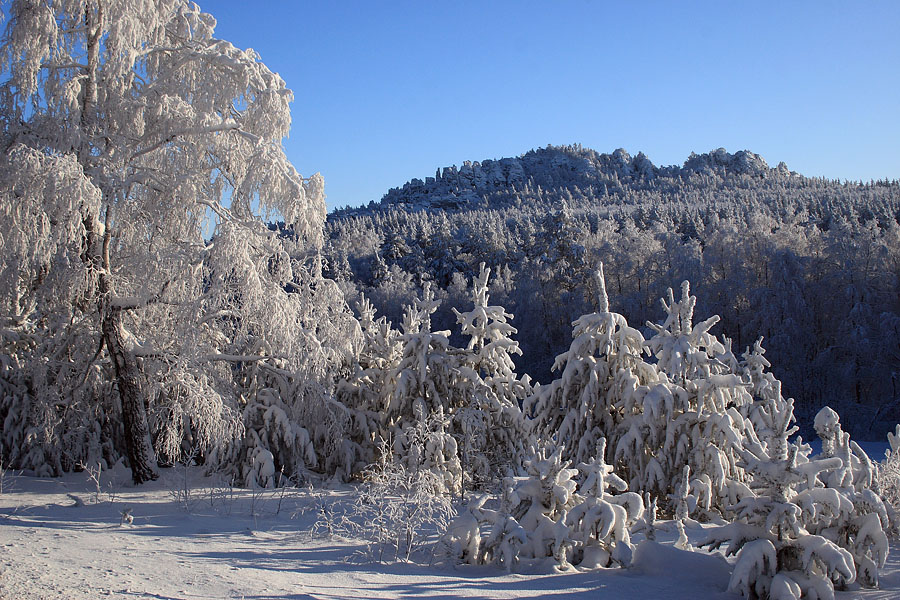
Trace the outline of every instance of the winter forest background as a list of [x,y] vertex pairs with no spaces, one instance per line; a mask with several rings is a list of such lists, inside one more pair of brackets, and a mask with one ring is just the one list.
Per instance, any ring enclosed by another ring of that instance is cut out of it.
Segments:
[[[584,568],[631,565],[634,536],[654,540],[657,515],[676,523],[679,548],[690,549],[683,525],[689,518],[712,525],[699,545],[737,556],[729,589],[749,597],[824,597],[850,585],[876,586],[896,521],[898,456],[874,464],[852,439],[884,439],[900,420],[900,184],[894,180],[858,183],[806,178],[747,151],[690,155],[682,167],[656,167],[644,155],[550,146],[517,157],[462,164],[389,191],[380,203],[325,215],[323,178],[300,176],[280,146],[291,127],[291,91],[253,54],[214,37],[215,19],[183,0],[103,2],[18,0],[4,5],[8,16],[0,53],[0,244],[0,408],[2,467],[42,477],[125,464],[135,484],[156,480],[162,468],[192,463],[228,476],[233,486],[261,489],[325,481],[350,482],[378,498],[412,497],[439,526],[438,542],[448,560],[505,566],[543,559]],[[411,517],[377,510],[365,517],[383,533]],[[405,560],[412,558],[414,531],[406,539]],[[821,439],[818,455],[804,440]]]
[[[517,368],[542,382],[550,381],[552,360],[569,345],[572,321],[595,308],[589,281],[599,262],[604,264],[612,305],[639,328],[663,318],[659,304],[667,289],[689,279],[702,316],[720,315],[719,331],[739,353],[762,337],[775,372],[806,422],[825,404],[839,409],[853,435],[882,437],[898,420],[898,332],[898,187],[896,182],[854,183],[805,178],[781,164],[771,169],[760,156],[744,150],[732,155],[722,150],[688,157],[683,167],[657,167],[640,153],[633,158],[622,149],[607,155],[576,146],[538,149],[519,157],[439,169],[434,179],[414,180],[388,192],[380,204],[331,214],[326,226],[325,269],[351,299],[363,294],[394,323],[426,280],[441,290],[446,306],[464,306],[467,286],[482,261],[496,269],[491,296],[513,314],[523,355],[516,360]],[[442,328],[452,329],[453,317],[448,307],[435,318]]]

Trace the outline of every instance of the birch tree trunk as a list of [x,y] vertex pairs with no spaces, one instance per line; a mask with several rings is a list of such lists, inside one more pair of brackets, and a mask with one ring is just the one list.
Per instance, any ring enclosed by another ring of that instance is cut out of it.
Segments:
[[[110,213],[116,195],[114,190],[104,190],[105,223],[101,242],[98,229],[100,222],[97,214],[86,218],[89,254],[86,258],[98,272],[98,308],[100,316],[102,338],[113,366],[116,388],[120,397],[124,432],[125,450],[132,472],[133,483],[139,484],[158,478],[158,466],[149,431],[142,382],[143,375],[132,353],[125,344],[121,308],[114,305],[112,301],[114,295],[109,250],[112,235]],[[87,61],[82,95],[81,122],[82,129],[90,134],[97,128],[96,113],[98,71],[100,67],[100,45],[104,24],[103,2],[94,5],[88,1],[85,5],[86,49]],[[93,154],[89,143],[84,142],[78,152],[79,161],[87,174],[91,171]]]
[[133,483],[139,484],[158,478],[157,462],[155,453],[151,442],[142,383],[143,375],[133,355],[125,346],[123,339],[122,310],[104,302],[102,328],[104,342],[113,365],[116,383],[121,401],[123,423],[125,434],[126,453],[131,467]]

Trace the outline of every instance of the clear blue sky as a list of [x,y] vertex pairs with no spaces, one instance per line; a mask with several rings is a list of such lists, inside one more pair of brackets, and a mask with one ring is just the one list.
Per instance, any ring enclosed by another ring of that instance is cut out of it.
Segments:
[[724,147],[731,152],[746,149],[759,153],[773,166],[781,161],[804,175],[857,180],[900,177],[900,1],[656,2],[606,2],[582,0],[441,2],[200,0],[201,7],[218,18],[217,35],[243,48],[252,47],[295,93],[292,134],[286,142],[287,153],[301,174],[323,173],[330,208],[367,203],[411,178],[432,176],[436,168],[471,160],[515,156],[548,144],[580,143],[604,153],[622,147],[634,154],[642,150],[656,165],[681,164],[689,154]]

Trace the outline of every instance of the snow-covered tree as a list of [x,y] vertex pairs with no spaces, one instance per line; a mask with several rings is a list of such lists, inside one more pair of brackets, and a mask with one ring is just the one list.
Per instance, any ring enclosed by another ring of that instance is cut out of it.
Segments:
[[[0,85],[0,231],[4,249],[0,271],[4,364],[21,366],[21,374],[4,368],[2,412],[27,431],[4,435],[4,446],[22,440],[17,464],[49,472],[64,470],[77,462],[126,454],[136,483],[157,477],[157,449],[170,461],[179,447],[178,432],[205,450],[240,437],[239,377],[257,362],[298,374],[311,354],[316,368],[305,374],[328,386],[322,367],[340,363],[354,340],[341,299],[309,282],[320,278],[317,254],[325,212],[322,177],[302,178],[286,158],[280,142],[289,132],[291,93],[252,50],[244,51],[214,37],[215,19],[187,0],[63,1],[13,0],[8,6],[9,19],[0,47],[0,67],[10,77]],[[289,236],[280,236],[263,225],[261,217],[278,215],[288,224]],[[303,302],[288,297],[292,286],[307,287]]]
[[568,513],[567,522],[574,530],[573,562],[583,567],[630,566],[633,549],[630,538],[630,529],[643,516],[645,507],[640,493],[627,491],[627,483],[616,475],[613,468],[604,461],[605,439],[599,443],[597,458],[578,465],[578,470],[584,474],[584,478],[579,484],[576,499],[580,501]]
[[558,448],[550,454],[545,450],[535,451],[525,462],[525,475],[505,479],[499,509],[485,508],[486,496],[477,496],[448,528],[442,540],[450,557],[474,564],[495,563],[512,571],[520,561],[553,559],[561,569],[573,564],[586,568],[630,565],[632,552],[629,530],[643,514],[644,506],[639,494],[625,491],[627,486],[602,459],[605,441],[600,439],[598,457],[571,469]]
[[897,536],[899,526],[897,512],[900,508],[900,425],[897,425],[894,431],[887,434],[889,447],[883,460],[876,465],[876,473],[873,484],[874,490],[884,499],[886,508],[891,522],[890,530],[893,536]]
[[376,317],[376,310],[368,299],[364,298],[356,304],[363,336],[363,342],[353,371],[339,382],[337,393],[339,401],[350,410],[352,422],[351,433],[362,453],[361,457],[366,464],[372,464],[381,459],[378,455],[378,445],[390,437],[384,410],[388,403],[387,395],[393,389],[401,354],[401,335],[384,316]]
[[730,524],[713,529],[701,545],[716,549],[727,542],[726,555],[738,555],[728,589],[749,598],[833,598],[835,586],[842,587],[853,582],[857,575],[852,554],[833,541],[808,529],[808,524],[839,515],[845,508],[839,494],[822,486],[820,478],[831,470],[841,467],[840,461],[834,458],[808,460],[809,446],[789,443],[785,434],[783,444],[771,445],[776,454],[758,447],[745,451],[743,466],[752,476],[750,491],[733,506],[735,520]]
[[750,383],[748,390],[752,397],[753,402],[742,404],[739,408],[742,415],[750,420],[757,439],[772,455],[783,455],[787,450],[781,446],[787,438],[797,432],[799,428],[794,423],[794,402],[792,398],[785,399],[782,394],[782,383],[768,370],[772,366],[764,355],[766,351],[762,346],[762,337],[754,343],[753,349],[746,350],[738,367],[742,379]]
[[[649,491],[659,498],[672,500],[672,509],[688,506],[688,513],[715,511],[721,514],[740,491],[744,477],[738,464],[745,441],[754,437],[752,424],[739,411],[753,400],[742,377],[733,371],[738,367],[727,346],[708,330],[719,320],[715,316],[697,324],[693,323],[696,298],[690,294],[689,283],[684,281],[680,300],[675,300],[672,290],[668,289],[668,300],[661,301],[667,317],[662,324],[647,323],[657,333],[647,341],[659,372],[660,381],[638,395],[640,410],[631,410],[629,432],[620,443],[615,459],[626,464],[631,471],[629,482],[632,487]],[[647,446],[643,453],[639,451],[642,444]]]
[[[540,389],[525,406],[534,416],[534,425],[540,432],[574,448],[566,454],[583,460],[595,452],[597,440],[604,436],[609,442],[606,459],[632,489],[645,491],[673,512],[680,499],[689,498],[690,513],[722,512],[738,490],[743,476],[737,464],[745,438],[752,435],[752,424],[737,410],[752,400],[740,375],[729,371],[737,366],[723,343],[708,331],[716,321],[715,317],[695,326],[692,321],[695,301],[686,283],[682,287],[682,298],[677,302],[669,289],[669,302],[662,302],[668,316],[663,324],[653,326],[657,334],[648,342],[619,315],[610,312],[602,272],[595,278],[602,311],[583,317],[576,322],[571,350],[557,358],[556,369],[563,366],[561,378]],[[687,465],[692,476],[688,483],[680,485]],[[652,357],[646,361],[641,354],[652,349]]]
[[842,430],[838,414],[829,407],[823,407],[816,416],[814,424],[817,433],[822,441],[822,459],[840,460],[840,466],[819,476],[825,488],[840,494],[841,509],[838,513],[819,516],[807,524],[808,529],[829,539],[850,552],[853,557],[859,583],[868,587],[878,587],[878,569],[884,566],[888,553],[888,540],[885,531],[890,531],[891,525],[888,510],[881,496],[873,489],[874,467],[865,452]]
[[613,437],[621,419],[613,407],[616,386],[630,384],[643,385],[657,380],[656,369],[643,360],[644,339],[640,332],[629,326],[622,315],[610,311],[601,265],[595,277],[595,283],[598,289],[599,311],[583,316],[574,323],[573,340],[568,351],[558,356],[554,363],[554,371],[560,371],[560,378],[537,390],[535,394],[525,401],[525,412],[533,418],[532,425],[535,432],[548,438],[552,437],[563,449],[565,458],[583,462],[595,456],[600,439],[609,436],[611,449],[618,440]]
[[519,461],[530,444],[530,436],[519,403],[532,392],[529,377],[517,377],[511,355],[522,353],[512,337],[517,331],[508,322],[513,318],[502,307],[489,305],[488,280],[491,272],[482,262],[479,275],[473,281],[473,309],[463,314],[453,308],[463,335],[469,338],[467,347],[457,352],[457,366],[460,376],[459,384],[465,391],[468,402],[453,412],[455,428],[459,433],[461,455],[467,475],[477,487],[499,480],[509,468]]
[[384,391],[383,419],[386,433],[391,442],[392,453],[413,473],[420,469],[433,470],[444,485],[443,492],[456,493],[462,492],[462,470],[457,442],[451,432],[451,411],[465,404],[458,383],[459,376],[449,344],[449,331],[432,332],[431,317],[439,305],[430,286],[426,286],[423,298],[417,300],[405,311],[399,361],[389,377],[391,384]]

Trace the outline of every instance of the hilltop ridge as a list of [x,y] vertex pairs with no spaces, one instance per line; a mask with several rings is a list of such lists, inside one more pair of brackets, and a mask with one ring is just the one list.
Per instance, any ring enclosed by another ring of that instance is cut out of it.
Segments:
[[682,166],[656,166],[642,151],[634,156],[622,148],[605,154],[579,145],[549,146],[531,150],[517,157],[463,162],[461,166],[454,165],[436,169],[435,176],[424,179],[413,178],[399,187],[390,189],[380,200],[360,209],[344,209],[335,212],[340,216],[356,214],[361,211],[397,208],[408,210],[460,210],[485,207],[489,203],[494,208],[512,202],[520,191],[539,188],[591,189],[598,196],[620,193],[626,188],[633,190],[639,189],[680,187],[696,176],[705,177],[704,182],[721,181],[736,177],[761,178],[801,178],[783,163],[773,168],[759,155],[747,150],[730,153],[721,148],[702,154],[691,153]]

